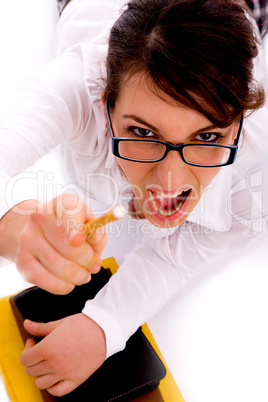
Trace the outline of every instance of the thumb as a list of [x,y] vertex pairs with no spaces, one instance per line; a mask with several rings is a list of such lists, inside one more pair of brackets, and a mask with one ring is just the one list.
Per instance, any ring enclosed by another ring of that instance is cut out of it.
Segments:
[[24,322],[24,327],[31,335],[40,337],[44,337],[46,336],[54,330],[58,325],[57,321],[50,322],[46,323],[41,323],[32,321],[28,319],[27,318]]

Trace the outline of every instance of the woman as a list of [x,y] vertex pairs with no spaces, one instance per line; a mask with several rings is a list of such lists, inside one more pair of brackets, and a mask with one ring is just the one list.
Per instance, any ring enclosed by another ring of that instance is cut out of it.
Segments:
[[[203,267],[218,264],[231,246],[239,247],[260,232],[267,231],[267,202],[262,205],[251,198],[250,189],[237,190],[237,185],[244,179],[249,180],[261,170],[264,183],[268,173],[266,129],[267,108],[264,104],[264,72],[258,55],[257,34],[244,8],[235,1],[181,0],[132,0],[112,28],[107,52],[105,35],[120,2],[110,4],[105,10],[100,2],[72,0],[63,12],[58,34],[58,48],[62,55],[42,68],[13,95],[11,104],[5,99],[5,115],[1,120],[2,178],[8,182],[7,175],[17,173],[52,148],[59,144],[74,181],[106,208],[119,200],[123,190],[131,186],[133,195],[129,213],[146,224],[148,231],[140,244],[126,258],[118,272],[92,302],[88,301],[82,313],[56,322],[41,324],[26,321],[25,326],[30,333],[46,337],[37,345],[29,340],[21,359],[29,375],[35,376],[38,387],[47,389],[52,395],[62,395],[71,391],[95,371],[108,356],[123,348],[128,337],[145,321],[154,314]],[[100,255],[106,243],[106,233],[97,233],[93,239],[86,240],[85,234],[77,232],[77,224],[90,219],[86,204],[74,195],[65,194],[45,204],[27,200],[11,209],[7,206],[1,222],[1,256],[16,260],[19,271],[30,281],[52,292],[64,294],[90,279],[90,273],[97,272],[101,264]],[[91,25],[82,30],[80,42],[87,42],[87,31],[90,43],[75,46],[63,53],[77,38],[63,35],[73,17],[81,15],[87,21],[86,9],[94,22],[98,10],[105,24],[91,35]],[[267,199],[267,190],[263,189],[263,200]],[[107,53],[106,74],[103,64]]]

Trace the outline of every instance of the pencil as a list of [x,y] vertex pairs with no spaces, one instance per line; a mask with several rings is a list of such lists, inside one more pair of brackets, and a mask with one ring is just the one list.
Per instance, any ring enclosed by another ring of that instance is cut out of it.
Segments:
[[103,215],[91,221],[84,224],[84,228],[88,238],[89,237],[92,236],[95,231],[100,227],[105,225],[112,221],[117,220],[123,218],[126,214],[124,207],[122,205],[118,205]]

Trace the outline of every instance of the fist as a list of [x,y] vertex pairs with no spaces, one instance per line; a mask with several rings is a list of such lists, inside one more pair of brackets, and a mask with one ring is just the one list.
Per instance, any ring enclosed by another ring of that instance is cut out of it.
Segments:
[[24,279],[52,293],[59,294],[66,294],[73,290],[76,285],[81,285],[90,281],[92,273],[97,273],[101,266],[101,254],[107,242],[107,235],[104,227],[100,229],[92,236],[88,239],[83,228],[83,224],[95,218],[94,214],[79,197],[73,194],[65,194],[55,198],[51,201],[45,204],[39,204],[37,211],[29,216],[19,237],[18,246],[15,260],[19,272]]

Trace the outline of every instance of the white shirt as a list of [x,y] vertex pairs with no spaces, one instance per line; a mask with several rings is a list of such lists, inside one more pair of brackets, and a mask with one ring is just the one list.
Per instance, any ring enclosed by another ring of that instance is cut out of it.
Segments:
[[[140,233],[145,232],[140,244],[126,257],[117,274],[113,276],[106,287],[100,291],[94,300],[87,302],[83,312],[96,321],[105,331],[108,356],[124,348],[125,342],[136,329],[153,315],[175,294],[182,290],[190,279],[209,266],[217,265],[234,249],[261,233],[266,233],[268,225],[268,146],[267,135],[268,107],[266,106],[245,119],[243,134],[236,161],[233,165],[223,168],[210,184],[198,205],[184,224],[177,228],[170,230],[156,228],[146,221],[139,221]],[[22,171],[48,152],[58,146],[62,155],[64,165],[69,174],[69,182],[81,187],[86,201],[93,196],[106,209],[115,204],[122,193],[128,186],[118,169],[116,159],[111,152],[109,135],[100,98],[105,74],[103,67],[107,47],[102,36],[97,36],[91,43],[76,45],[56,59],[38,69],[36,73],[6,98],[0,109],[0,184],[1,215],[12,207],[12,188],[9,184],[10,177]],[[73,0],[67,8],[66,18],[73,12],[78,0]],[[264,69],[259,61],[257,75],[264,83]],[[63,49],[60,42],[58,48]]]

